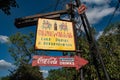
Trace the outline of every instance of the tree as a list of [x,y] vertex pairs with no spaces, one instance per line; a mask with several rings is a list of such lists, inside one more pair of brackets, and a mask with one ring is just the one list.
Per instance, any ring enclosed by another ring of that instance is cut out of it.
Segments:
[[18,32],[18,33],[15,34],[11,36],[10,36],[9,40],[10,39],[11,44],[9,48],[9,51],[15,62],[15,65],[18,65],[22,63],[31,63],[32,56],[35,55],[40,55],[45,54],[44,51],[38,51],[34,49],[35,38],[34,33],[29,33],[29,35],[23,34],[22,34]]
[[42,74],[43,73],[39,72],[39,67],[33,67],[29,64],[21,64],[17,70],[13,72],[12,73],[9,78],[9,80],[43,80]]
[[[96,71],[93,64],[90,53],[89,49],[89,45],[85,37],[79,37],[78,40],[79,47],[81,51],[81,57],[83,57],[89,61],[89,64],[85,65],[87,66],[82,67],[83,71],[83,76],[85,80],[92,80],[97,79]],[[64,80],[80,80],[80,73],[81,75],[80,71],[76,71],[75,68],[59,68],[61,69],[54,70],[50,70],[49,74],[47,78],[47,80],[60,80],[62,78]],[[76,54],[74,53],[70,53],[71,56],[72,54],[72,56]]]
[[18,5],[16,1],[17,0],[0,0],[0,8],[5,14],[10,15],[12,13],[10,11],[11,7],[18,7]]
[[48,74],[47,80],[73,80],[74,76],[72,76],[76,74],[76,73],[75,69],[71,68],[59,68],[61,69],[50,70],[49,72],[49,76]]
[[120,31],[119,25],[120,25],[119,23],[116,23],[109,25],[105,30],[103,35],[99,38],[99,45],[100,49],[102,52],[102,56],[105,63],[105,65],[110,76],[112,80],[119,80],[120,78],[120,72],[119,74],[120,70],[119,62],[120,56],[120,36],[119,29]]
[[[105,64],[105,66],[109,75],[111,79],[112,80],[119,80],[120,78],[120,72],[119,74],[120,70],[119,62],[120,56],[120,32],[119,34],[120,29],[120,25],[119,23],[115,23],[107,27],[107,31],[105,28],[104,34],[99,38],[97,42],[98,44],[99,49],[100,49],[103,60]],[[89,49],[89,45],[85,37],[84,36],[80,37],[80,36],[76,39],[78,39],[79,48],[81,49],[82,53],[81,52],[81,57],[83,57],[89,61],[89,65],[88,63],[85,67],[81,68],[83,69],[83,74],[84,80],[98,80],[98,78],[96,74],[96,69],[94,67],[93,61],[91,57]],[[60,78],[64,78],[64,80],[68,80],[67,77],[63,76],[63,75],[67,75],[67,73],[68,72],[70,71],[72,73],[69,73],[69,80],[80,80],[80,73],[77,73],[76,75],[76,71],[74,69],[68,70],[67,69],[65,74],[64,72],[63,74],[64,71],[65,72],[65,70],[64,68],[60,68],[62,69],[54,70],[50,71],[48,77],[48,79],[47,80],[57,79],[58,80]],[[99,62],[99,58],[98,61],[98,66],[99,64],[98,68],[100,72],[100,74],[102,78],[102,80],[106,80],[105,79],[104,73],[103,73],[101,64]],[[49,77],[52,76],[54,77]],[[60,74],[62,73],[62,75]]]
[[9,80],[9,76],[5,76],[7,77],[2,77],[0,80]]
[[39,67],[32,67],[31,64],[32,56],[35,55],[40,55],[44,53],[42,51],[38,51],[34,50],[34,38],[35,38],[33,33],[31,33],[28,35],[23,34],[19,33],[17,33],[11,36],[10,37],[11,44],[9,48],[9,51],[15,62],[15,65],[19,67],[15,70],[13,71],[11,71],[10,80],[36,80],[40,79],[38,80],[43,80],[42,74],[39,72]]

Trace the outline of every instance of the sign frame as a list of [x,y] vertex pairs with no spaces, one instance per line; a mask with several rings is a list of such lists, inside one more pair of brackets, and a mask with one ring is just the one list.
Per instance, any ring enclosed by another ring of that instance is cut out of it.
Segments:
[[75,30],[74,23],[72,21],[64,20],[58,20],[56,21],[61,21],[70,22],[72,25],[72,29],[73,31],[72,30],[73,34],[73,38],[74,42],[73,40],[74,45],[72,46],[74,46],[74,50],[63,50],[51,49],[38,48],[37,47],[36,45],[37,43],[36,39],[37,40],[38,33],[37,35],[38,28],[39,24],[38,26],[39,20],[39,19],[43,19],[52,20],[57,20],[55,19],[43,18],[39,18],[37,24],[36,34],[35,39],[35,46],[34,44],[35,50],[39,50],[52,51],[62,51],[66,52],[70,51],[71,52],[75,52],[76,50],[76,37],[75,33],[76,35]]

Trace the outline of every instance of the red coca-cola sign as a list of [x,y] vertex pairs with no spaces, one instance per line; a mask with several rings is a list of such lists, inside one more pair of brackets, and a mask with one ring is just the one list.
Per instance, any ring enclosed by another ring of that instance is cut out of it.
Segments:
[[37,63],[40,64],[57,64],[57,58],[52,57],[48,58],[40,57],[39,59],[38,57]]
[[52,57],[54,56],[39,56],[35,55],[37,56],[33,56],[32,66],[56,66],[69,67],[76,67],[77,70],[88,63],[88,61],[84,59],[77,56],[72,57],[66,56]]

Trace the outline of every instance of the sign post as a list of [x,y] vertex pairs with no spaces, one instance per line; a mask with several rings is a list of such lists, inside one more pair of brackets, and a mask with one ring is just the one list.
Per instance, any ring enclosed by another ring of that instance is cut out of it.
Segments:
[[[99,60],[100,64],[101,63],[103,71],[105,75],[107,80],[110,80],[110,78],[108,74],[104,63],[101,55],[99,51],[98,47],[94,38],[91,32],[91,28],[88,20],[86,15],[84,11],[85,7],[84,5],[83,9],[83,13],[81,15],[82,8],[81,11],[78,9],[78,14],[79,12],[84,28],[84,29],[86,33],[87,39],[89,43],[91,53],[93,60],[94,66],[95,64],[96,71],[98,78],[98,80],[102,80],[102,79],[98,66],[99,66],[97,62],[97,57],[95,56],[98,56]],[[82,4],[80,0],[75,0],[76,2],[77,7],[81,8],[79,6],[83,5]]]
[[[73,19],[74,15],[72,12],[72,8],[71,4],[69,10],[65,10],[52,12],[44,14],[39,14],[31,16],[28,16],[20,18],[15,19],[15,24],[17,28],[21,28],[29,26],[36,25],[38,20],[37,34],[36,36],[35,49],[44,50],[50,50],[67,51],[76,51],[76,44],[75,39],[74,28],[72,22],[56,20],[50,20],[53,19],[60,19],[60,15],[64,14],[68,14],[70,9],[71,18]],[[81,69],[80,68],[88,63],[88,61],[84,59],[79,57],[79,56],[70,57],[66,56],[57,57],[45,56],[33,56],[33,59],[32,66],[54,66],[71,67],[76,67],[77,70]],[[80,6],[78,11],[80,15],[81,14],[84,13],[85,9],[86,11],[86,6],[82,5],[84,6]],[[42,19],[44,18],[50,18],[48,19]]]

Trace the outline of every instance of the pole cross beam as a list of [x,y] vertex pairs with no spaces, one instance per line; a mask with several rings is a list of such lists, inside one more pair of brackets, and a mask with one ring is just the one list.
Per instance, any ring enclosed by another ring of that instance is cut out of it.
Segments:
[[37,24],[38,18],[45,18],[56,19],[60,19],[60,15],[65,14],[69,13],[68,12],[67,8],[66,10],[62,10],[48,13],[41,14],[37,14],[35,15],[29,16],[18,18],[15,19],[15,23],[14,23],[17,28],[21,28],[29,26],[32,26]]

